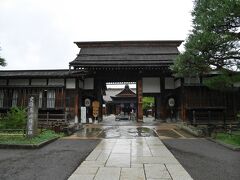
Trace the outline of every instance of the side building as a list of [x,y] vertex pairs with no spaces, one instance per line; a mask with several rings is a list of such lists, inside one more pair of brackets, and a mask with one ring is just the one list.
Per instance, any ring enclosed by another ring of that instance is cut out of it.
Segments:
[[37,103],[39,110],[39,114],[44,114],[48,113],[53,114],[67,114],[69,118],[74,118],[76,109],[76,104],[78,104],[78,99],[76,103],[76,96],[79,92],[79,89],[84,87],[83,86],[82,74],[76,74],[71,72],[67,69],[60,69],[56,70],[50,69],[52,70],[32,70],[0,71],[0,113],[6,113],[11,107],[16,106],[23,107],[27,107],[29,97],[33,96],[37,99]]

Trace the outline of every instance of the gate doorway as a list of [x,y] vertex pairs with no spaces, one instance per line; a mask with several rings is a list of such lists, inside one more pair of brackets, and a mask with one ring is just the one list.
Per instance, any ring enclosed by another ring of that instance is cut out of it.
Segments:
[[107,90],[106,88],[105,93],[103,96],[103,119],[102,123],[107,124],[113,124],[117,122],[129,123],[130,122],[136,122],[137,104],[136,83],[137,82],[107,82],[106,84]]
[[153,96],[143,96],[143,108],[142,106],[143,112],[143,122],[146,123],[150,123],[155,121],[156,119],[155,113],[156,111],[155,97]]

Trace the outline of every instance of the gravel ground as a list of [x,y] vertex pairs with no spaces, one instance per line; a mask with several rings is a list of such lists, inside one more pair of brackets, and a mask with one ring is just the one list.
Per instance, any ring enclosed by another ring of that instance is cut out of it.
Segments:
[[26,150],[4,149],[0,149],[0,179],[3,180],[64,180],[68,178],[79,165],[86,157],[96,146],[99,142],[99,140],[66,140],[60,139],[40,149],[32,150]]
[[226,148],[213,142],[211,142],[205,139],[169,139],[167,140],[163,140],[164,143],[168,148],[180,162],[189,173],[195,180],[240,180],[240,151],[233,151]]

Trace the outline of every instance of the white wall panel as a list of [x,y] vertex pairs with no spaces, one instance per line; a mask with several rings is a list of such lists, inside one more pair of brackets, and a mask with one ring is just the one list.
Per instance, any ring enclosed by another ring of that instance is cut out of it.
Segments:
[[27,79],[9,79],[9,85],[13,85],[17,86],[18,84],[18,86],[25,85],[29,85],[29,80]]
[[76,87],[76,82],[74,78],[70,79],[66,79],[66,88],[69,89],[75,89]]
[[48,84],[49,85],[62,85],[63,87],[64,83],[64,79],[49,79]]
[[36,86],[46,86],[47,84],[47,80],[45,79],[32,79],[31,81],[31,85]]
[[144,78],[142,78],[143,89],[143,93],[160,93],[160,78],[146,77]]

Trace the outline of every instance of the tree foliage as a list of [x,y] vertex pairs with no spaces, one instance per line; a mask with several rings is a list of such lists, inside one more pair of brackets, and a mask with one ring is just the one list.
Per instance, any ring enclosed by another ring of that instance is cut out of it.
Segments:
[[25,108],[17,107],[12,107],[8,112],[1,122],[0,123],[0,128],[11,129],[20,129],[25,128],[27,120],[27,112]]
[[143,110],[146,110],[151,109],[154,104],[154,97],[143,97]]
[[[5,59],[0,56],[0,66],[6,66],[6,64]],[[1,51],[1,47],[0,49]]]
[[234,72],[239,72],[240,68],[240,0],[194,0],[194,8],[192,13],[193,19],[193,29],[190,34],[186,41],[185,46],[185,52],[184,52],[178,56],[172,68],[178,76],[184,76],[188,75],[191,76],[204,74],[214,70],[221,72],[224,72],[223,75],[228,76]]

